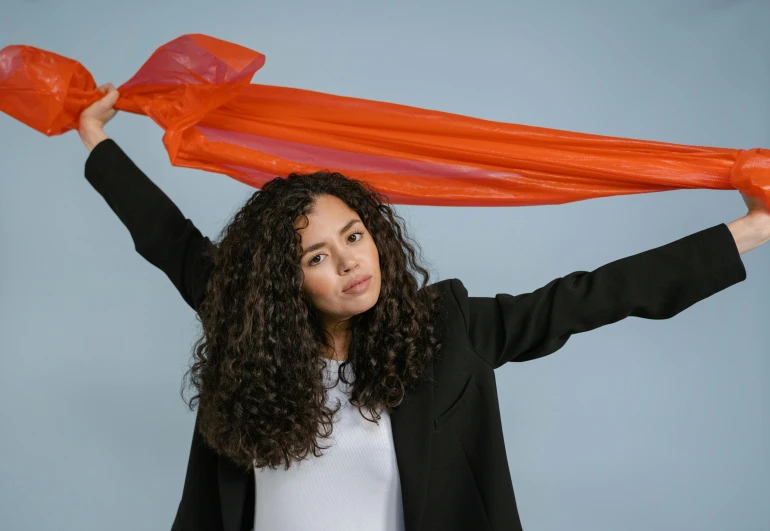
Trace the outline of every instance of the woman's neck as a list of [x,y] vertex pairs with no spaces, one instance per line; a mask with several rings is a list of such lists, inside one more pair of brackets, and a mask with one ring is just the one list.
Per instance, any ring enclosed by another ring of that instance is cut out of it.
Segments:
[[347,348],[342,349],[338,348],[331,348],[325,347],[322,352],[322,357],[329,359],[341,361],[345,361],[347,358]]
[[324,345],[322,352],[322,356],[326,358],[343,361],[347,359],[348,350],[352,337],[352,333],[349,319],[332,324],[328,324],[324,327],[326,332],[326,337],[331,340],[331,345]]

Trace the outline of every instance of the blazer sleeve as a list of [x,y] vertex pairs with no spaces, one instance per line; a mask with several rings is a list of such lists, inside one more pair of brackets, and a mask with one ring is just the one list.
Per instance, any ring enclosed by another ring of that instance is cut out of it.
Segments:
[[191,221],[185,217],[174,203],[144,174],[112,139],[105,139],[93,148],[85,164],[85,177],[108,204],[128,230],[134,242],[135,250],[149,262],[163,271],[168,277],[188,304],[196,311],[203,296],[211,262],[206,251],[212,251],[213,244],[208,238],[203,236]]
[[660,320],[671,318],[697,302],[746,279],[746,271],[732,233],[723,223],[659,247],[609,263],[591,272],[577,271],[557,279],[530,293],[514,295],[498,294],[493,297],[470,297],[460,280],[451,279],[451,290],[462,312],[469,341],[475,352],[495,369],[509,361],[528,361],[551,354],[563,346],[572,334],[584,332],[619,321],[629,316]]

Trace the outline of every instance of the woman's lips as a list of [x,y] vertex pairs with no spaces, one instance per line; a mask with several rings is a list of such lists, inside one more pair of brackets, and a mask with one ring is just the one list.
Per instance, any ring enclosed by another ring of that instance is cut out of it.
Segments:
[[370,276],[363,281],[344,291],[342,293],[350,294],[354,294],[361,293],[367,290],[371,283],[372,277]]

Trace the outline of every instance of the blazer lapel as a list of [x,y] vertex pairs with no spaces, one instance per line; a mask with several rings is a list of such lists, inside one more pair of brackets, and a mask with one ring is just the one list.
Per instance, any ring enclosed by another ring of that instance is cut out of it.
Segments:
[[405,525],[405,531],[416,531],[420,529],[426,500],[432,438],[433,380],[434,374],[432,361],[427,367],[426,378],[413,392],[407,393],[403,402],[391,412],[391,424],[401,485]]
[[243,510],[245,501],[246,483],[251,477],[249,474],[245,473],[230,459],[219,454],[218,459],[218,478],[219,494],[223,526],[223,531],[239,531],[241,528],[241,521],[243,517]]

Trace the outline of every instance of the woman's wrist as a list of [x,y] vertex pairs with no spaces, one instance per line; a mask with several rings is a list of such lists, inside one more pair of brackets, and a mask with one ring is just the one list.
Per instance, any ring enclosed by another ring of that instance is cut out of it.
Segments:
[[81,127],[78,131],[82,141],[90,153],[98,143],[108,138],[102,127],[97,126],[81,125]]
[[770,212],[751,211],[745,216],[726,224],[735,239],[739,254],[742,254],[751,250],[770,241]]

